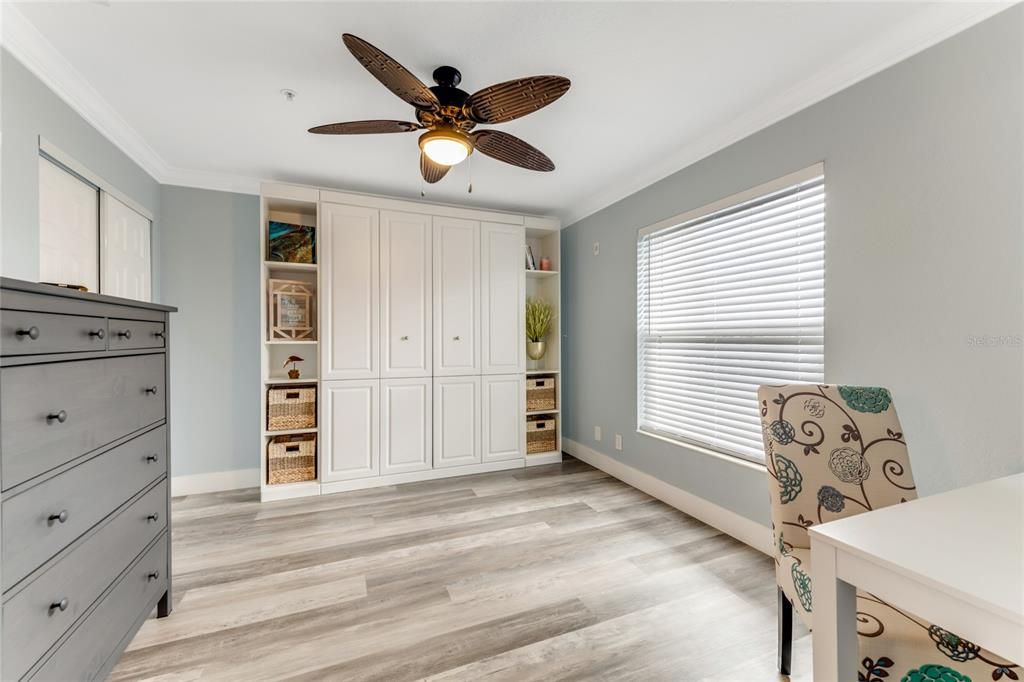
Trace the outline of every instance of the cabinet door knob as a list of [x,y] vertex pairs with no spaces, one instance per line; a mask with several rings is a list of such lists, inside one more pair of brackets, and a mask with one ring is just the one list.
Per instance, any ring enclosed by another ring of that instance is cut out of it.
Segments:
[[23,337],[27,336],[29,339],[34,340],[38,339],[40,335],[40,331],[39,328],[33,325],[26,329],[18,329],[15,334],[19,337]]
[[58,522],[62,524],[66,522],[69,516],[69,512],[65,509],[56,514],[51,514],[48,518],[48,524],[51,525],[55,522]]
[[461,339],[461,337],[459,336],[454,336],[453,339],[455,341],[460,341]]
[[92,337],[97,338],[101,340],[105,338],[106,333],[104,329],[101,328],[96,330],[89,332],[89,336]]
[[126,329],[118,332],[118,336],[128,340],[130,340],[132,336],[131,329]]
[[54,421],[61,423],[67,422],[68,415],[65,410],[60,410],[59,412],[53,413],[48,414],[46,418],[48,423]]
[[154,572],[150,572],[147,576],[147,581],[152,581],[157,579],[161,576],[159,571],[152,571]]
[[65,597],[56,602],[51,603],[49,607],[49,615],[53,615],[54,612],[58,610],[62,612],[68,608],[69,603],[67,598]]
[[157,331],[153,332],[153,336],[157,338],[163,339],[165,336],[165,332],[161,330],[162,331]]
[[149,463],[155,463],[158,461],[158,457],[156,454],[146,455],[145,461]]
[[409,338],[406,334],[405,336],[401,336],[400,339],[402,341],[408,341],[409,339]]
[[147,516],[147,522],[155,522],[159,520],[159,513],[155,512]]
[[158,393],[158,388],[157,386],[153,386],[151,387],[147,387],[143,390],[146,394],[155,395]]

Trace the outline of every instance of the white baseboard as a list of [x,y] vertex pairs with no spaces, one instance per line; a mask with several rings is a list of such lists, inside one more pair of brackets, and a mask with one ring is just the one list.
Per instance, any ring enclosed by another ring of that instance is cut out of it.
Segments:
[[640,490],[770,556],[773,552],[770,528],[663,481],[582,444],[563,437],[562,445],[565,452],[635,488]]
[[253,468],[177,476],[173,476],[171,480],[171,493],[173,497],[254,487],[260,487],[260,469]]

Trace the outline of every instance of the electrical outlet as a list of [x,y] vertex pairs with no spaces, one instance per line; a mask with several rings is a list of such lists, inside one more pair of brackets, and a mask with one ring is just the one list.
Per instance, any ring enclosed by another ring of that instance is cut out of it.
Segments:
[[600,426],[595,426],[594,429],[594,440],[597,441],[601,441],[602,437],[602,433],[601,428]]
[[600,252],[600,243],[598,242],[594,242],[593,249],[593,254],[594,256],[598,256]]
[[622,449],[622,438],[621,434],[615,434],[615,449],[619,451],[623,450]]

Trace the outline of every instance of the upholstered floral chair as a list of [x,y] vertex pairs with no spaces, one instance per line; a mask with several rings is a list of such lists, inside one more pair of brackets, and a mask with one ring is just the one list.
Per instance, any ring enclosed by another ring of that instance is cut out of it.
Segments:
[[[771,499],[777,582],[779,589],[779,669],[789,675],[793,608],[810,628],[813,602],[808,526],[917,498],[904,436],[889,391],[884,388],[824,385],[760,386],[758,393]],[[953,634],[866,593],[857,592],[860,663],[858,682],[980,682],[990,680],[1017,680],[1024,676],[1020,668]]]

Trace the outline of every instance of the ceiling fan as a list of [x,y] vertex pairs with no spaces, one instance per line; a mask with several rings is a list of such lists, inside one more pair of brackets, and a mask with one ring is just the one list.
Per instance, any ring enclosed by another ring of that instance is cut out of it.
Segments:
[[534,171],[553,171],[555,165],[544,153],[513,135],[490,129],[473,130],[477,124],[503,123],[527,115],[552,103],[568,91],[571,82],[565,77],[548,75],[534,76],[499,83],[470,94],[460,89],[461,73],[452,66],[440,66],[432,72],[436,85],[429,88],[403,66],[376,47],[354,35],[344,33],[343,42],[356,59],[389,90],[415,108],[416,122],[389,120],[352,121],[316,126],[308,131],[317,134],[365,134],[425,131],[419,138],[421,175],[427,183],[435,183],[442,179],[451,167],[463,161],[475,150],[500,161]]

